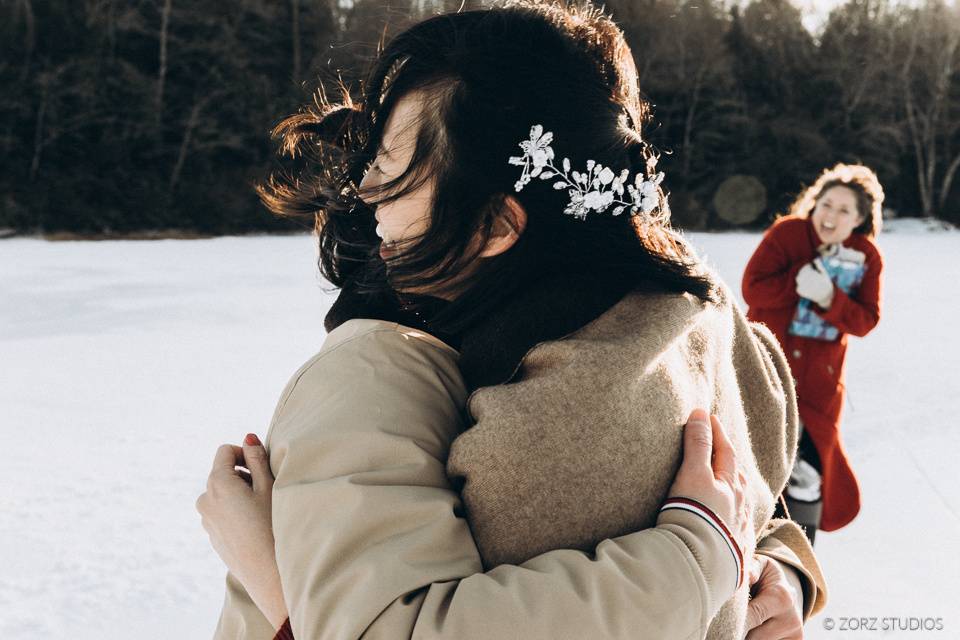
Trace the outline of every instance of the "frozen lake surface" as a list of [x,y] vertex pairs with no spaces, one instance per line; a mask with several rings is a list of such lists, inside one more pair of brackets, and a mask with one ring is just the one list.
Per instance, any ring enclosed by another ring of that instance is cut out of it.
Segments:
[[[324,338],[323,317],[334,296],[321,290],[311,236],[286,236],[128,242],[48,242],[36,239],[0,240],[0,435],[8,452],[0,501],[0,637],[6,640],[59,639],[199,640],[211,637],[222,599],[224,569],[209,545],[194,508],[217,446],[254,430],[263,435],[277,399],[289,376],[318,349]],[[930,232],[924,225],[907,222],[879,238],[886,260],[884,315],[878,328],[863,340],[852,338],[848,358],[849,399],[842,432],[863,488],[863,510],[852,524],[839,532],[818,535],[817,550],[832,590],[829,608],[807,626],[806,638],[960,638],[960,471],[960,343],[955,336],[960,309],[960,232]],[[692,240],[737,291],[744,264],[761,237],[755,233],[691,234]],[[839,618],[942,618],[943,631],[884,633],[825,631],[825,617]]]

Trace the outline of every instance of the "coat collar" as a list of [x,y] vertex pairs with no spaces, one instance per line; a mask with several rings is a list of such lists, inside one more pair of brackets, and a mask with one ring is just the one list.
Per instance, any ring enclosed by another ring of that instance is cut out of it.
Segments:
[[539,281],[523,288],[480,322],[462,334],[460,366],[467,388],[471,392],[478,388],[508,382],[514,375],[527,352],[539,342],[558,339],[576,331],[597,318],[614,305],[632,288],[625,283],[601,279],[594,275],[568,275]]
[[419,298],[423,311],[413,311],[392,294],[359,294],[355,283],[347,283],[342,289],[325,317],[324,324],[328,334],[348,320],[360,318],[381,320],[424,331],[433,335],[454,349],[459,349],[459,336],[433,330],[424,319],[440,309],[447,303],[440,298],[424,297]]
[[619,301],[633,286],[627,283],[591,275],[566,274],[536,281],[520,289],[496,310],[458,335],[451,335],[433,330],[423,318],[446,303],[435,298],[426,300],[425,313],[415,314],[403,308],[395,297],[359,295],[352,285],[344,286],[325,318],[326,331],[331,332],[349,319],[360,318],[384,320],[431,333],[460,352],[459,365],[469,393],[480,387],[505,383],[514,376],[525,354],[539,342],[558,339],[576,331],[597,318]]

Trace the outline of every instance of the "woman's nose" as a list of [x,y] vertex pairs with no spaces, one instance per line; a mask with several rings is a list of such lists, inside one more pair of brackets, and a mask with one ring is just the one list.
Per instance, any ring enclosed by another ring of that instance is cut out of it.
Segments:
[[367,171],[364,175],[359,185],[359,190],[362,191],[369,188],[371,184],[372,179],[370,177],[372,171]]

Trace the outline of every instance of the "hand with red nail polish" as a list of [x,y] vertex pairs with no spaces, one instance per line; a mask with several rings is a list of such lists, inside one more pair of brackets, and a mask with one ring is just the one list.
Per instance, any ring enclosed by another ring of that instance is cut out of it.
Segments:
[[288,618],[275,557],[271,515],[273,479],[266,450],[256,435],[251,433],[246,436],[242,447],[228,444],[223,445],[217,450],[205,492],[197,499],[196,506],[213,547],[232,573],[243,585],[255,603],[276,629]]

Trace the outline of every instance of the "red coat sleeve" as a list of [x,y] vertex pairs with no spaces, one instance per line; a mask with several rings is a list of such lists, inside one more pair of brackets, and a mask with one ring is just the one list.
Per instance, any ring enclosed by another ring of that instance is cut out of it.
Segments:
[[882,258],[879,252],[873,252],[867,260],[864,278],[855,294],[849,295],[835,287],[834,298],[830,308],[824,312],[815,306],[815,311],[825,320],[843,332],[862,337],[871,331],[879,323],[880,316]]
[[742,291],[744,299],[748,306],[757,309],[795,307],[799,301],[795,281],[797,274],[806,262],[793,260],[779,238],[783,231],[776,225],[766,233],[750,259],[745,269],[742,282]]

